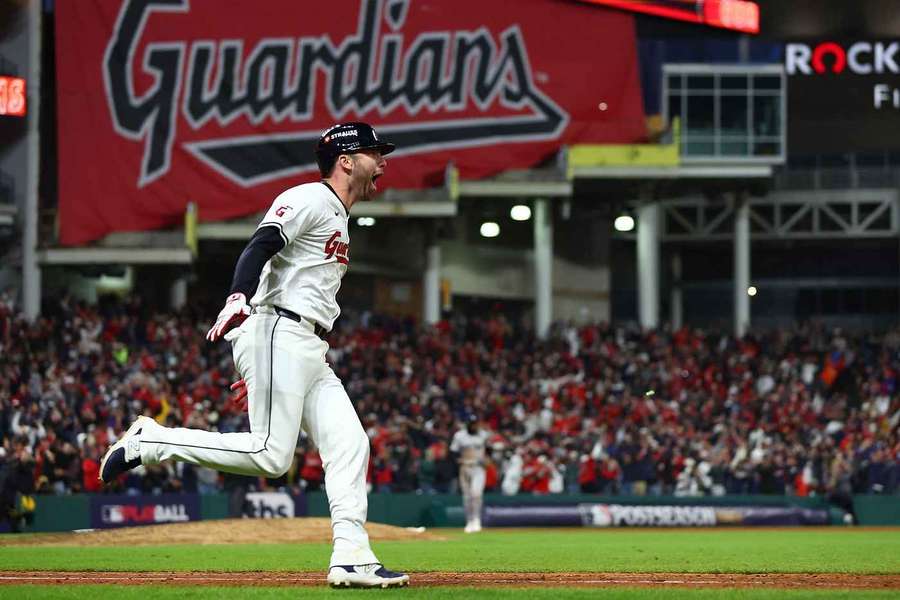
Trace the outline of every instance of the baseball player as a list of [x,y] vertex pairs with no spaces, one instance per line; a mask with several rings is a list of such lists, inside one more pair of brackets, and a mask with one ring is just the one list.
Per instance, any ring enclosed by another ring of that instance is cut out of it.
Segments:
[[450,447],[451,452],[458,456],[460,466],[459,475],[459,481],[464,504],[466,519],[465,533],[472,533],[481,531],[481,516],[484,490],[485,486],[485,446],[489,435],[487,431],[480,429],[478,419],[475,415],[471,415],[465,428],[458,431],[453,436]]
[[323,180],[290,188],[277,196],[238,260],[229,297],[206,338],[213,343],[223,337],[232,343],[235,366],[247,389],[250,433],[222,433],[182,428],[167,428],[146,417],[140,417],[102,459],[100,478],[106,483],[139,464],[150,465],[173,459],[240,474],[278,478],[290,468],[301,425],[317,447],[322,458],[333,529],[333,548],[327,580],[332,586],[389,587],[408,585],[409,576],[386,569],[373,554],[364,525],[367,517],[366,474],[369,457],[369,441],[342,384],[324,359],[329,345],[321,338],[331,329],[340,311],[335,297],[350,260],[348,227],[349,211],[355,203],[371,200],[376,194],[376,180],[385,172],[385,156],[396,147],[379,139],[371,126],[356,121],[333,126],[322,134],[315,153]]

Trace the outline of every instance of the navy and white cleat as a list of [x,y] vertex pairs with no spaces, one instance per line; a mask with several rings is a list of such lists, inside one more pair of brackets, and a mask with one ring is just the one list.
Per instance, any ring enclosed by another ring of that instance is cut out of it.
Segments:
[[381,563],[373,563],[364,565],[332,566],[329,570],[327,581],[334,588],[345,587],[384,588],[409,586],[409,575],[388,570]]
[[121,438],[112,446],[108,449],[101,462],[99,473],[99,479],[105,483],[109,483],[115,479],[122,473],[141,465],[140,444],[139,437],[143,429],[151,419],[143,416],[137,418]]

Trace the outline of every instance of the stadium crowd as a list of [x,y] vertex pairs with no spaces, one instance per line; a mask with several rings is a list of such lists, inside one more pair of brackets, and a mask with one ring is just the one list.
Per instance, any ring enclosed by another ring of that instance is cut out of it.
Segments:
[[[527,326],[509,322],[504,316],[452,317],[426,329],[411,321],[364,315],[343,318],[329,337],[329,360],[355,404],[371,442],[370,484],[374,492],[448,492],[456,490],[456,465],[447,445],[455,430],[473,414],[490,431],[487,490],[509,494],[588,493],[696,495],[738,493],[825,495],[842,504],[854,493],[896,494],[900,477],[900,331],[860,336],[812,325],[752,334],[743,339],[696,329],[647,331],[602,325],[556,325],[547,341],[537,340]],[[229,432],[247,428],[246,412],[229,399],[229,384],[235,379],[229,343],[209,344],[203,339],[210,320],[192,313],[156,313],[137,298],[105,299],[93,307],[64,297],[40,319],[29,324],[6,298],[0,301],[0,469],[40,493],[220,491],[236,478],[181,463],[139,468],[105,489],[97,479],[100,457],[139,413],[164,423]],[[318,490],[323,484],[322,462],[302,435],[291,470],[279,480],[253,480],[255,486]]]

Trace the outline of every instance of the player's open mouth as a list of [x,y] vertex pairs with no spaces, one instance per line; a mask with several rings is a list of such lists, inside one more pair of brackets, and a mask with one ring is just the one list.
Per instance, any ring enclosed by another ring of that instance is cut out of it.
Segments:
[[376,182],[377,180],[383,174],[374,174],[372,177],[372,185],[377,188]]

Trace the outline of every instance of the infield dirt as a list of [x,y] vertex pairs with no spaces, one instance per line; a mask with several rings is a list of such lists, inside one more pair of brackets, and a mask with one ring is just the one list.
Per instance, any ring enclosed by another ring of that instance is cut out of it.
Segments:
[[[587,587],[750,588],[763,587],[789,589],[845,589],[900,590],[900,575],[792,574],[696,574],[674,573],[553,573],[423,572],[411,574],[411,585],[418,587],[451,586],[482,587]],[[114,585],[224,586],[245,587],[293,587],[324,586],[326,573],[254,572],[66,572],[28,571],[24,572],[0,572],[0,585],[42,584],[47,585],[109,584]]]
[[[18,537],[3,537],[0,546],[108,546],[131,545],[152,546],[164,544],[279,544],[318,542],[330,543],[332,534],[330,519],[325,518],[304,518],[300,519],[232,519],[134,527],[76,532],[35,534]],[[368,522],[366,526],[371,538],[381,541],[426,540],[441,540],[445,538],[422,529],[409,529]]]

